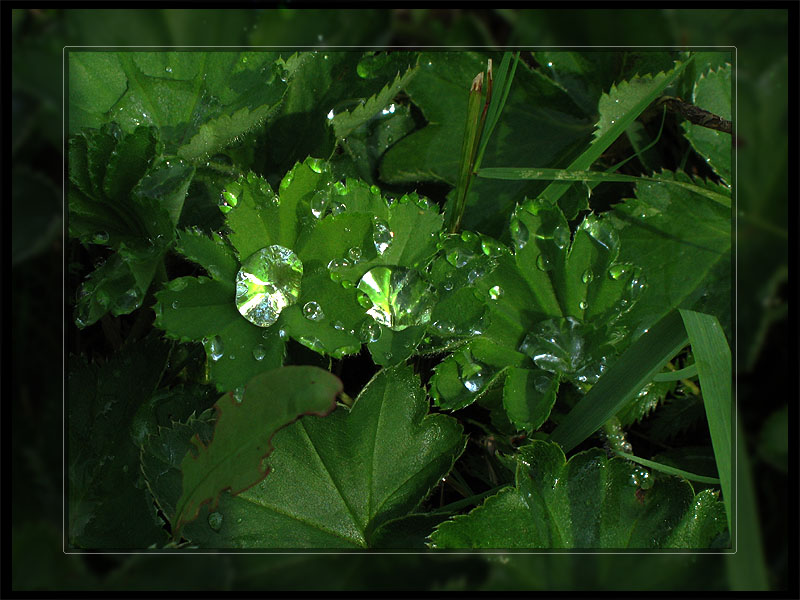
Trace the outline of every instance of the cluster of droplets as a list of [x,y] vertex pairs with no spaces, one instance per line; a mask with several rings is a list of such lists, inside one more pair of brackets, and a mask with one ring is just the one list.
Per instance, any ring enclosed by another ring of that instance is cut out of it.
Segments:
[[522,353],[528,355],[540,369],[554,373],[560,373],[566,375],[578,384],[593,385],[605,371],[608,357],[602,353],[603,348],[599,350],[586,340],[593,332],[593,328],[571,317],[552,319],[541,322],[525,336],[518,349]]

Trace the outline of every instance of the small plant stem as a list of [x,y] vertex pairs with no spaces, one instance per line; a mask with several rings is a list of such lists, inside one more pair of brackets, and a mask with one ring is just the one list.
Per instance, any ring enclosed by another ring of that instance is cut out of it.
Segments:
[[664,96],[658,102],[665,105],[671,111],[679,115],[687,120],[692,124],[730,134],[732,133],[732,122],[685,101],[679,98]]

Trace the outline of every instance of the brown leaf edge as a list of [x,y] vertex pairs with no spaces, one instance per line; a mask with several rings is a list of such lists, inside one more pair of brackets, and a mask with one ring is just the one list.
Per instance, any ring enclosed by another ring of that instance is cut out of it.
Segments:
[[[275,450],[272,440],[276,433],[282,429],[294,423],[304,416],[311,416],[326,417],[336,409],[336,399],[343,393],[343,385],[340,379],[334,375],[339,383],[338,389],[332,398],[330,407],[322,411],[311,411],[302,413],[290,421],[274,430],[267,441],[267,451],[261,458],[261,462]],[[214,405],[217,419],[211,439],[206,446],[196,433],[190,440],[196,449],[190,449],[193,459],[197,460],[200,451],[208,448],[213,442],[223,411],[220,403],[227,399],[234,407],[240,404],[235,400],[232,391],[223,395]],[[203,506],[209,504],[212,511],[218,507],[220,497],[223,492],[231,490],[231,486],[219,490],[215,497],[207,499],[198,504],[196,509],[191,517],[185,518],[176,516],[177,521],[173,530],[172,536],[175,543],[179,542],[182,528],[188,523],[193,521],[198,517]],[[231,495],[237,495],[258,484],[264,480],[272,469],[268,466],[261,476],[251,484],[239,490],[231,491]],[[290,366],[281,368],[293,368]],[[329,375],[333,374],[326,371]]]

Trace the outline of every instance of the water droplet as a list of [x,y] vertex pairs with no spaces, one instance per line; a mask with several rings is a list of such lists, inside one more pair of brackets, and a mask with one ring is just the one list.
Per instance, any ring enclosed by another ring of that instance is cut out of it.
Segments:
[[524,248],[529,238],[529,232],[527,226],[515,216],[510,223],[510,232],[516,249],[520,250]]
[[93,238],[93,242],[97,244],[102,244],[106,243],[109,239],[109,234],[105,231],[100,231],[95,233]]
[[379,323],[398,332],[410,326],[425,324],[429,321],[433,307],[437,300],[437,295],[433,287],[424,280],[418,271],[402,267],[381,267],[373,268],[362,277],[358,284],[358,289],[366,294],[369,304],[368,313]]
[[559,249],[563,249],[569,244],[570,238],[570,233],[568,228],[564,226],[560,225],[553,230],[553,240],[556,245]]
[[265,347],[259,344],[253,348],[253,356],[256,361],[260,361],[264,359],[266,355]]
[[496,300],[500,299],[503,295],[504,291],[501,286],[495,285],[489,289],[488,293],[490,300]]
[[320,174],[327,170],[327,164],[322,159],[314,158],[310,158],[305,162],[313,172]]
[[470,252],[458,248],[451,251],[446,255],[446,259],[449,263],[457,268],[461,268],[465,266],[473,256]]
[[218,336],[214,336],[210,341],[208,345],[208,352],[211,359],[216,362],[222,357],[224,353],[224,349],[222,339]]
[[208,524],[215,532],[219,532],[222,526],[223,520],[223,515],[218,512],[211,512],[208,517]]
[[585,301],[580,301],[579,304],[579,308],[582,310],[586,310],[588,306],[588,303]]
[[443,289],[446,291],[450,291],[452,290],[454,286],[453,277],[450,275],[448,275],[442,285]]
[[334,216],[337,216],[341,214],[346,211],[346,205],[342,203],[338,203],[332,207],[331,212]]
[[324,213],[329,199],[326,191],[317,191],[310,201],[312,215],[316,218],[320,218]]
[[343,324],[342,322],[338,320],[334,320],[331,324],[334,329],[339,331],[343,331],[345,329]]
[[281,328],[278,332],[279,337],[281,340],[285,340],[289,337],[288,333],[285,329]]
[[477,393],[484,385],[484,371],[481,365],[476,362],[471,362],[461,367],[461,381],[465,388],[471,393]]
[[611,266],[609,270],[609,274],[612,279],[618,280],[624,276],[628,271],[630,267],[626,264],[622,264],[618,263]]
[[176,300],[171,303],[172,310],[173,309],[177,310],[179,307],[179,302],[180,301]]
[[536,264],[539,269],[543,271],[548,271],[552,269],[552,262],[543,254],[541,254],[537,257]]
[[332,120],[335,116],[334,110],[332,109],[330,109],[326,116],[328,120]]
[[243,401],[244,391],[244,386],[240,386],[240,387],[235,388],[232,393],[232,396],[235,401],[235,402],[240,403]]
[[588,284],[592,281],[594,277],[593,273],[591,269],[586,269],[582,275],[581,279],[584,284]]
[[370,343],[375,342],[380,338],[381,332],[380,326],[372,319],[368,319],[362,323],[359,329],[359,337],[363,343]]
[[278,245],[274,245],[259,250],[245,260],[236,277],[236,306],[242,316],[252,323],[260,327],[268,327],[274,323],[284,308],[295,303],[299,296],[303,270],[302,261],[290,250]]
[[431,326],[441,335],[451,335],[455,333],[455,325],[451,322],[447,320],[443,320],[441,321],[435,321]]
[[391,244],[394,237],[394,232],[391,231],[386,223],[376,218],[376,219],[373,223],[373,243],[378,254],[383,255],[387,250]]
[[465,242],[471,242],[477,239],[478,237],[475,233],[468,231],[463,231],[461,234],[461,239]]
[[503,247],[497,242],[488,238],[484,237],[481,242],[481,246],[483,253],[487,256],[491,258],[495,258],[503,253]]
[[319,321],[324,318],[324,313],[322,309],[318,303],[314,301],[311,301],[306,303],[303,307],[303,313],[306,318],[313,321]]
[[173,70],[170,66],[166,66],[165,68],[165,72],[170,73],[174,72],[173,71]]
[[348,256],[354,265],[360,261],[362,256],[362,252],[361,248],[357,247],[353,247],[348,250]]

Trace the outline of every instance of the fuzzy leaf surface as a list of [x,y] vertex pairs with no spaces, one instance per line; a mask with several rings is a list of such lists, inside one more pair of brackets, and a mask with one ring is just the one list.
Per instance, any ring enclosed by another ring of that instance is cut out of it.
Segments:
[[727,530],[724,507],[708,489],[695,495],[688,481],[671,477],[658,478],[652,488],[637,493],[634,474],[637,466],[621,458],[608,459],[602,450],[594,449],[579,453],[567,461],[558,444],[537,441],[520,449],[517,457],[516,485],[503,490],[466,515],[457,516],[439,526],[431,536],[432,548],[707,548]]

